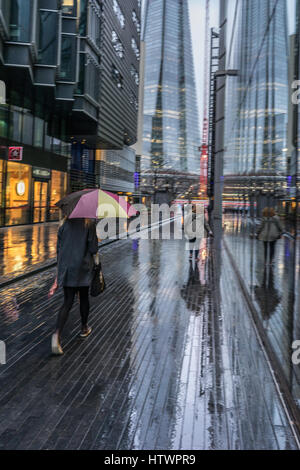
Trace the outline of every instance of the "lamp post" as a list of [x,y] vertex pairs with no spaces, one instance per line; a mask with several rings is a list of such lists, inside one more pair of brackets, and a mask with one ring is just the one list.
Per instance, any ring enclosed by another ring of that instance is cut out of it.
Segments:
[[226,86],[226,77],[238,77],[238,70],[220,70],[214,73],[215,86],[214,88],[216,108],[216,115],[219,116],[218,122],[213,123],[215,127],[216,144],[213,157],[215,162],[214,179],[214,190],[213,194],[214,200],[213,216],[214,222],[218,220],[222,222],[222,207],[223,195],[224,177],[223,173],[224,165],[224,133],[225,125],[224,127],[225,115],[225,95],[224,90]]

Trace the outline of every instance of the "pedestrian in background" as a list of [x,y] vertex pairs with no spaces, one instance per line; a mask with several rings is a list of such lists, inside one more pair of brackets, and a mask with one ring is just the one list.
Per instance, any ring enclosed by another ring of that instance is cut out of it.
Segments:
[[[184,223],[187,229],[185,235],[188,240],[188,248],[190,253],[190,257],[189,257],[192,262],[193,258],[194,253],[195,255],[196,261],[200,261],[199,254],[200,248],[200,244],[202,237],[196,234],[196,237],[191,237],[191,230],[188,229],[191,228],[194,234],[196,231],[196,224],[197,214],[196,210],[197,210],[195,203],[192,207],[192,212],[185,218]],[[211,229],[204,214],[204,237],[207,238],[212,235]]]
[[274,209],[270,207],[265,207],[262,213],[263,217],[259,227],[257,231],[257,237],[259,240],[264,242],[264,261],[267,265],[268,255],[268,250],[270,254],[270,259],[269,264],[272,265],[274,258],[276,241],[281,238],[284,231],[281,222],[279,218],[276,214]]
[[57,246],[57,278],[49,294],[52,296],[57,287],[63,287],[64,291],[64,303],[59,312],[57,321],[56,330],[52,337],[52,353],[56,355],[64,354],[60,342],[62,332],[73,304],[76,293],[79,293],[81,320],[82,326],[80,337],[84,338],[90,335],[92,329],[88,326],[89,306],[89,288],[91,284],[93,273],[94,263],[99,264],[98,245],[95,222],[88,219],[68,219],[66,218],[62,220],[58,233]]

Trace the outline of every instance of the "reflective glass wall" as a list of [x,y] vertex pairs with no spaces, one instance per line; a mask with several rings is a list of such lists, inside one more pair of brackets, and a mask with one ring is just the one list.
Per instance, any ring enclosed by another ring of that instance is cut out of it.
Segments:
[[[226,84],[224,178],[223,206],[225,231],[225,242],[233,255],[236,264],[248,289],[295,400],[300,404],[300,370],[292,362],[292,342],[300,339],[299,268],[300,264],[299,221],[299,183],[300,179],[299,164],[299,106],[293,102],[292,97],[295,90],[295,80],[299,80],[299,6],[295,0],[228,0],[227,5],[228,28],[227,33],[227,60],[226,69],[237,69],[237,77],[227,77]],[[277,220],[283,227],[283,237],[278,228],[276,237],[270,234],[271,229],[276,231],[276,225],[257,240],[257,235],[265,220],[266,208],[273,208],[277,216]],[[274,247],[275,253],[273,260],[271,251]],[[272,239],[273,247],[268,243]]]

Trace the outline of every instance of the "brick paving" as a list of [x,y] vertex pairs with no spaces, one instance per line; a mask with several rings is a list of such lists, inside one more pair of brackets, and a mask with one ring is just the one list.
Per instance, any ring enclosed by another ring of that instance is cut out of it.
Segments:
[[216,276],[209,251],[202,249],[203,259],[198,269],[190,265],[183,241],[139,240],[122,240],[101,249],[103,266],[108,289],[98,298],[91,300],[91,324],[94,333],[85,341],[77,337],[80,328],[78,305],[74,306],[65,329],[62,344],[66,354],[58,358],[50,355],[50,338],[62,299],[61,291],[48,301],[47,294],[55,273],[54,269],[35,275],[0,290],[0,335],[7,345],[7,364],[0,367],[0,449],[185,449],[293,449],[297,446],[242,299],[232,307],[233,296],[228,295],[235,282],[228,259],[224,256],[221,272]]

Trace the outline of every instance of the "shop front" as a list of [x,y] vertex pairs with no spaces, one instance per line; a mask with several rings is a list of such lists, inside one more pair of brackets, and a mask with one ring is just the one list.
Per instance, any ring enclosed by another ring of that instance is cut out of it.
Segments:
[[67,174],[66,172],[28,165],[20,162],[0,160],[0,205],[1,209],[0,222],[1,226],[7,226],[39,223],[58,220],[59,216],[58,209],[55,205],[66,193],[67,187]]

